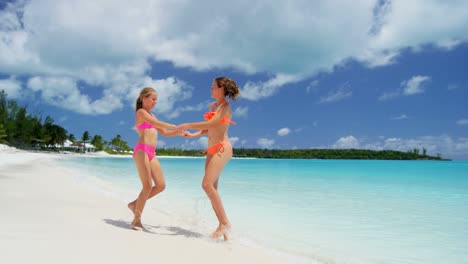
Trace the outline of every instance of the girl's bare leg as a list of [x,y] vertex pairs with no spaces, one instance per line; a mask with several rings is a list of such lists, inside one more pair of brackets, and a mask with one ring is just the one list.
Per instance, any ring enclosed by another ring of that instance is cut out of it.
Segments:
[[[161,192],[165,189],[166,185],[165,181],[160,164],[157,158],[155,156],[151,162],[150,161],[151,167],[151,177],[153,181],[155,186],[152,187],[147,199],[148,200]],[[128,204],[128,208],[134,213],[135,213],[135,207],[137,200],[137,199]]]
[[217,189],[218,181],[221,172],[225,165],[232,157],[232,153],[226,151],[222,153],[218,153],[214,155],[208,155],[207,158],[205,168],[205,175],[202,184],[202,186],[208,196],[210,200],[215,213],[218,219],[219,223],[218,227],[211,235],[212,238],[217,238],[223,235],[225,240],[228,240],[228,233],[231,227],[230,223],[228,219],[222,203],[221,198]]
[[133,211],[134,213],[134,218],[131,224],[134,229],[139,230],[143,228],[141,221],[141,215],[143,211],[145,205],[152,188],[151,189],[152,182],[151,175],[150,162],[146,154],[142,151],[137,151],[134,156],[134,161],[136,165],[138,172],[142,185],[142,190],[136,200],[135,206]]

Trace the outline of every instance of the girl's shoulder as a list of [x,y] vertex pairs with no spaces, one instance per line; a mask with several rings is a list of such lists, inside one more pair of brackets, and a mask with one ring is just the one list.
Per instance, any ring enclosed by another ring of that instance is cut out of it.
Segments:
[[136,117],[137,116],[140,116],[148,114],[152,116],[154,116],[154,114],[153,114],[150,112],[149,112],[142,108],[141,108],[139,109],[135,112]]
[[216,102],[212,102],[211,104],[210,102],[209,108],[210,113],[211,112],[215,112],[217,107]]
[[226,101],[218,105],[217,102],[212,102],[210,105],[210,111],[218,111],[226,109],[230,109],[230,106],[228,101]]
[[225,101],[225,102],[217,106],[216,112],[217,111],[225,113],[230,112],[230,105],[228,101]]

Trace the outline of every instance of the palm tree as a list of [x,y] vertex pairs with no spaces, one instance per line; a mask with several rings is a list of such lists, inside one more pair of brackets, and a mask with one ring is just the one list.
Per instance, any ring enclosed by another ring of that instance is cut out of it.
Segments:
[[121,150],[122,146],[121,147],[122,143],[122,140],[120,135],[118,134],[117,133],[116,137],[111,140],[111,145],[118,149],[119,150]]
[[5,143],[8,142],[4,139],[7,137],[6,130],[3,124],[0,123],[0,143]]
[[96,147],[96,150],[103,150],[104,148],[104,141],[102,136],[100,135],[96,135],[92,138],[91,143],[92,144]]
[[81,139],[83,143],[83,152],[86,152],[86,143],[90,138],[89,132],[87,131],[86,130],[83,134]]
[[53,146],[58,145],[63,145],[64,142],[67,138],[67,132],[63,127],[56,125],[52,125],[48,127],[48,131],[46,133],[49,137],[49,139],[48,144]]

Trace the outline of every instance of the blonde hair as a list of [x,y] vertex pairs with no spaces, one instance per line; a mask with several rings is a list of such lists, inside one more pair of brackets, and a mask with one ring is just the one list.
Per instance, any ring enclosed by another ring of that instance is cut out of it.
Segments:
[[236,97],[240,94],[240,90],[236,83],[232,79],[225,77],[219,77],[214,80],[215,81],[218,88],[223,87],[224,89],[224,95],[229,97],[234,101],[238,100],[237,99]]
[[157,96],[157,93],[155,89],[151,87],[146,87],[142,89],[139,96],[136,101],[136,107],[135,112],[143,107],[143,103],[142,101],[143,97],[148,97],[153,94],[156,94]]

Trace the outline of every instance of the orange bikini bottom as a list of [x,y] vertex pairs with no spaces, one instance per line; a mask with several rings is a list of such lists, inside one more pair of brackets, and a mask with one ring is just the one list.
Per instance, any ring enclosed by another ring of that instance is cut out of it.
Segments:
[[203,153],[207,153],[211,155],[214,155],[219,152],[222,153],[225,151],[225,147],[227,146],[232,152],[232,147],[231,143],[227,140],[223,140],[225,141],[220,141],[220,143],[214,145],[206,149]]

